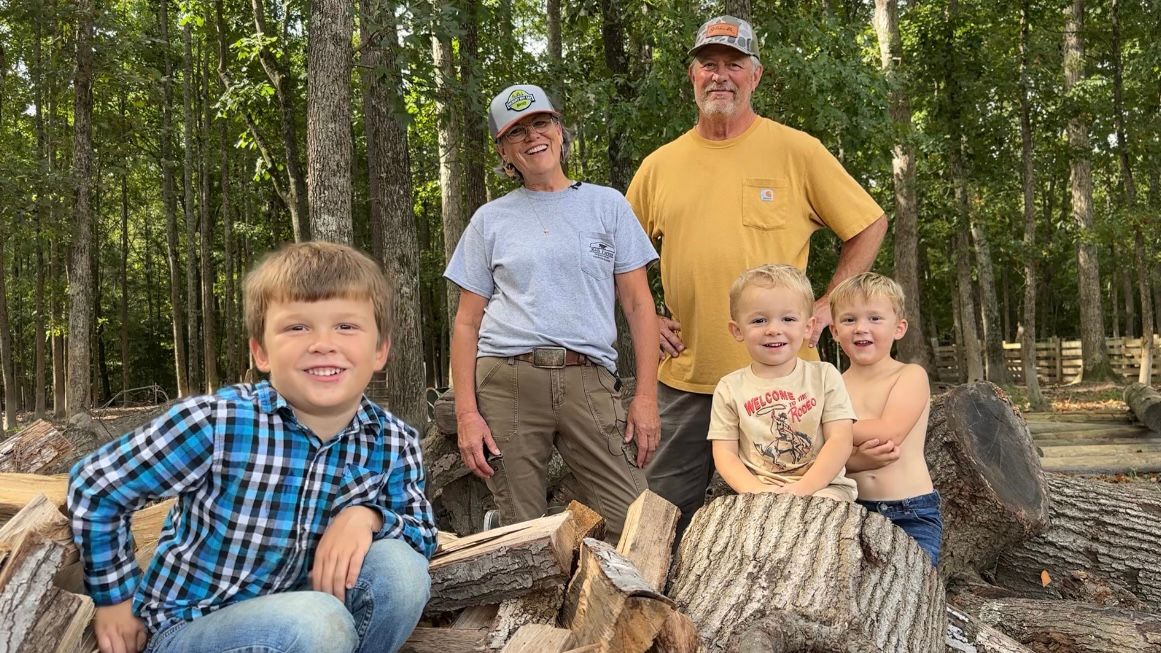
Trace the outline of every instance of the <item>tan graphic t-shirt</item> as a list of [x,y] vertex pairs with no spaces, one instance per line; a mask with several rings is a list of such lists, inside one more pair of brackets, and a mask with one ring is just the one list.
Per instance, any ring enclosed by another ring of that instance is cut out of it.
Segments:
[[[763,379],[754,374],[749,365],[724,376],[718,383],[714,394],[708,440],[737,440],[741,461],[763,482],[780,485],[797,481],[809,470],[824,443],[821,426],[828,422],[856,418],[840,374],[831,363],[799,360],[790,374],[777,379]],[[830,484],[840,497],[854,501],[856,484],[841,472]]]

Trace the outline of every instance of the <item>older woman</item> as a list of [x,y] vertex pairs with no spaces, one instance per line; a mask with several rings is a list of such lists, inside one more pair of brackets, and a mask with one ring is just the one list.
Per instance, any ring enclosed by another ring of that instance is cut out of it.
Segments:
[[[444,275],[461,288],[451,345],[459,449],[466,465],[489,484],[504,524],[540,517],[547,509],[547,470],[554,444],[579,482],[583,500],[605,517],[610,541],[619,536],[629,504],[647,487],[642,470],[656,448],[660,434],[655,389],[658,334],[655,309],[644,268],[658,257],[623,196],[615,190],[570,179],[563,170],[571,138],[542,88],[515,84],[491,100],[488,124],[505,173],[522,186],[480,208],[467,226]],[[623,409],[616,365],[614,305],[618,301],[627,319],[637,360],[637,391],[626,414]]]

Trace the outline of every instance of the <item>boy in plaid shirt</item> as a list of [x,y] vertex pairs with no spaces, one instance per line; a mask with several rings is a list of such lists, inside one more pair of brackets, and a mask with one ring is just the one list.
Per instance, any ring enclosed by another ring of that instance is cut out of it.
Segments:
[[[428,561],[436,546],[433,511],[424,493],[424,475],[417,431],[362,396],[372,374],[388,360],[391,290],[378,264],[352,248],[327,242],[291,244],[267,257],[246,279],[244,312],[254,360],[270,381],[224,387],[214,394],[182,399],[156,420],[108,444],[79,462],[71,472],[68,502],[75,538],[84,562],[86,587],[96,604],[95,633],[102,653],[149,651],[153,653],[242,650],[313,653],[397,650],[415,626],[429,595]],[[129,518],[150,500],[178,497],[161,533],[156,552],[143,576],[135,561]]]

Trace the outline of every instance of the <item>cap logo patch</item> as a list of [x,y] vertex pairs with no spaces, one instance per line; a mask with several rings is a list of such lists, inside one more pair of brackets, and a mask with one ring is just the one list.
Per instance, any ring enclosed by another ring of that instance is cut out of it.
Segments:
[[531,94],[521,89],[514,89],[508,97],[504,105],[507,110],[516,112],[520,112],[525,110],[535,102],[535,97]]
[[727,23],[717,23],[706,27],[706,38],[721,36],[736,37],[739,35],[739,26]]

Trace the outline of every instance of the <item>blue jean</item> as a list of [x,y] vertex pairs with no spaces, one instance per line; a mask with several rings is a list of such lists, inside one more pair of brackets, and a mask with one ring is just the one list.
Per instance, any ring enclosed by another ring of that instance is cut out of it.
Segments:
[[427,560],[402,540],[384,539],[372,544],[365,559],[355,586],[346,592],[346,606],[332,595],[317,591],[293,591],[268,595],[238,602],[191,621],[179,622],[160,631],[149,641],[146,653],[364,653],[398,650],[413,630],[429,597],[430,585]]
[[933,566],[938,566],[940,553],[943,524],[940,513],[940,497],[937,490],[927,494],[896,501],[868,501],[858,500],[857,503],[869,511],[876,512],[884,516],[914,539],[929,556]]

